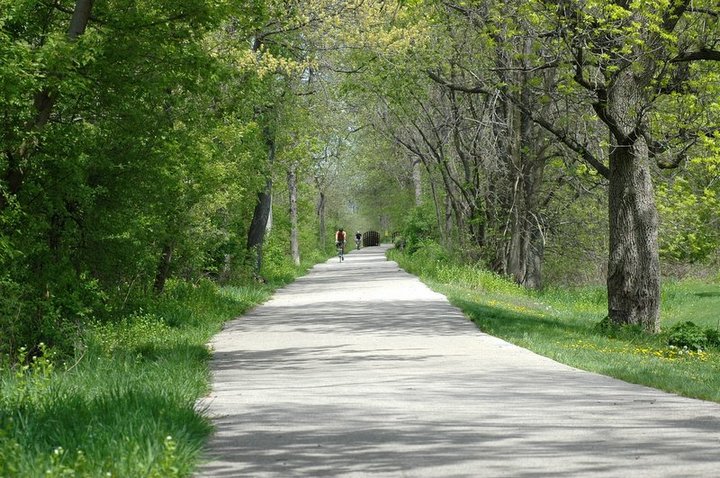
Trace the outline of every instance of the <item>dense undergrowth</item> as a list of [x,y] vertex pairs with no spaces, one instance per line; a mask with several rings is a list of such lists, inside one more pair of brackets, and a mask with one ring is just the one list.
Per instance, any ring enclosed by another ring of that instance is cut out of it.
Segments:
[[199,452],[211,430],[210,421],[195,410],[196,400],[208,391],[210,351],[206,344],[225,322],[268,298],[276,287],[292,280],[306,268],[294,268],[281,261],[272,265],[268,283],[220,287],[208,280],[191,283],[172,281],[159,299],[149,300],[134,312],[119,319],[93,323],[80,335],[74,356],[59,356],[53,349],[43,346],[31,353],[22,348],[18,357],[2,359],[0,373],[0,477],[177,477],[190,475],[198,460]]
[[418,275],[434,289],[444,294],[485,332],[572,366],[691,397],[720,402],[720,350],[718,336],[720,321],[720,284],[695,281],[666,281],[662,288],[661,334],[650,335],[631,327],[612,327],[605,322],[607,297],[603,287],[551,288],[541,291],[529,291],[497,275],[478,267],[456,264],[438,248],[431,246],[418,248],[412,255],[391,251],[391,257],[408,271]]

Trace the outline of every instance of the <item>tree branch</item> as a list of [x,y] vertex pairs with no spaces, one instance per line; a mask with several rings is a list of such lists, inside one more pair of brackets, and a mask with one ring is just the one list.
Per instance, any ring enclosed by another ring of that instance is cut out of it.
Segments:
[[[563,132],[555,128],[551,123],[544,119],[536,117],[530,109],[511,95],[505,94],[503,95],[521,109],[534,122],[552,134],[559,140],[569,148],[577,153],[600,174],[607,179],[609,178],[609,169],[600,161],[584,146],[573,139]],[[426,70],[429,77],[438,83],[456,91],[461,91],[469,93],[476,93],[490,95],[490,92],[481,86],[467,87],[451,83],[430,70]]]
[[469,87],[455,84],[448,81],[441,77],[437,74],[430,70],[425,71],[431,79],[436,82],[452,90],[475,94],[481,94],[490,95],[490,91],[479,85],[473,87]]
[[498,72],[499,71],[514,71],[525,72],[530,73],[547,69],[554,68],[560,65],[560,60],[556,60],[551,62],[541,65],[534,67],[529,68],[525,67],[513,67],[493,68],[489,68],[488,71]]
[[444,1],[443,4],[450,9],[458,12],[465,16],[470,16],[470,12],[468,9],[453,2]]
[[667,32],[672,32],[675,28],[680,19],[685,12],[691,4],[691,0],[677,0],[674,2],[672,2],[672,7],[668,9],[663,17],[662,28]]
[[598,82],[592,82],[584,78],[583,67],[585,63],[583,49],[581,48],[577,48],[574,55],[575,61],[575,72],[573,79],[580,85],[588,90],[596,93],[599,95],[603,94],[606,89],[605,84]]
[[605,178],[609,180],[610,170],[601,162],[583,145],[573,139],[563,132],[557,129],[549,122],[541,118],[537,118],[530,112],[528,112],[532,120],[537,124],[552,134],[566,146],[578,154],[600,174]]
[[719,11],[715,11],[708,9],[695,7],[691,7],[689,10],[690,13],[696,13],[705,14],[716,17],[716,18],[720,17],[720,13]]
[[703,48],[699,50],[690,52],[685,52],[681,54],[670,60],[673,63],[678,63],[694,61],[700,60],[715,61],[720,61],[720,51]]
[[632,144],[633,141],[630,136],[625,134],[612,116],[607,113],[607,102],[606,98],[602,97],[597,101],[592,103],[593,110],[594,110],[600,120],[607,125],[611,133],[619,143],[623,145]]
[[85,30],[89,22],[93,5],[93,0],[77,0],[75,6],[68,31],[68,37],[72,40],[74,40],[85,32]]

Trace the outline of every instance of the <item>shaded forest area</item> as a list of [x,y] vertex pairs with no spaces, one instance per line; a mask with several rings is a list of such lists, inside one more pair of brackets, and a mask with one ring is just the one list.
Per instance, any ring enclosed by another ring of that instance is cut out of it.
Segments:
[[289,273],[303,259],[320,260],[330,251],[334,228],[381,231],[389,241],[394,232],[406,252],[437,250],[460,261],[480,264],[529,288],[606,281],[611,322],[638,325],[650,332],[658,331],[661,274],[704,274],[716,280],[720,237],[720,11],[715,0],[589,1],[284,1],[0,0],[0,352],[14,358],[22,345],[37,350],[41,342],[70,354],[91,322],[114,321],[139,311],[174,282],[240,284]]

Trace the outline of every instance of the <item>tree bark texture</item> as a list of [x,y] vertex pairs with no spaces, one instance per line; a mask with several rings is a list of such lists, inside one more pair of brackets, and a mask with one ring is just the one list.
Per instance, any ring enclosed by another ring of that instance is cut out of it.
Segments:
[[[538,289],[542,284],[541,272],[544,253],[542,226],[540,222],[539,191],[544,178],[545,159],[543,159],[544,149],[540,144],[537,132],[533,127],[532,118],[527,112],[510,101],[505,101],[504,113],[509,134],[503,144],[505,148],[507,182],[509,192],[507,216],[509,236],[505,247],[506,255],[503,262],[506,268],[505,273],[511,276],[519,284],[527,288]],[[527,78],[520,74],[514,81],[521,86],[521,101],[527,105],[533,104],[527,83]]]
[[523,160],[520,175],[517,179],[517,190],[512,213],[512,232],[510,240],[510,251],[508,259],[508,272],[514,277],[517,282],[527,288],[538,289],[542,286],[541,274],[544,257],[544,237],[540,208],[539,188],[542,183],[545,164],[544,159],[527,155]]
[[542,286],[542,267],[544,259],[545,245],[545,241],[542,232],[539,227],[532,230],[528,243],[527,264],[523,285],[528,288],[533,289],[540,289]]
[[643,142],[627,147],[618,147],[613,150],[610,157],[609,220],[609,255],[607,284],[608,288],[608,312],[610,320],[617,324],[636,324],[651,332],[659,331],[660,277],[658,240],[658,216],[654,200],[647,149]]
[[326,244],[326,232],[327,234],[325,217],[326,201],[326,197],[323,191],[320,191],[319,194],[317,208],[318,222],[319,226],[318,235],[318,239],[321,249],[321,250],[325,250]]
[[612,135],[613,144],[610,153],[609,204],[609,253],[607,285],[608,289],[608,316],[613,324],[637,324],[650,333],[659,331],[660,277],[658,234],[658,215],[654,197],[648,148],[641,136],[630,143],[628,134],[636,127],[638,106],[642,101],[642,89],[634,75],[629,70],[619,75],[608,96],[608,116],[613,120]]
[[94,1],[95,0],[77,0],[75,6],[68,31],[68,37],[73,40],[84,33],[89,22]]
[[[526,142],[529,138],[528,130],[529,124],[527,116],[519,107],[508,101],[507,103],[509,124],[508,122],[510,143],[508,147],[507,156],[509,160],[508,171],[512,179],[512,197],[509,221],[511,221],[508,258],[508,274],[514,278],[516,282],[522,284],[525,276],[527,247],[524,232],[526,228],[527,201],[525,183],[525,164],[527,157],[525,149],[531,146]],[[521,86],[521,101],[527,101],[527,89],[522,75],[509,75],[513,82]]]

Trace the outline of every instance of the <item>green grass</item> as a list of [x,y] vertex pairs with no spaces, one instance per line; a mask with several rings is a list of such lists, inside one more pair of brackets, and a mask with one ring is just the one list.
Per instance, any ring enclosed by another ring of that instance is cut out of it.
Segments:
[[697,324],[716,328],[720,326],[720,285],[704,283],[697,281],[685,281],[681,282],[669,282],[663,287],[662,300],[663,307],[664,325],[671,325],[675,323],[686,321],[692,321]]
[[302,271],[295,268],[294,274],[284,273],[282,279],[273,285],[254,284],[246,287],[218,287],[207,280],[194,285],[178,282],[171,283],[161,300],[148,302],[145,308],[119,321],[91,324],[83,334],[83,343],[74,358],[57,359],[51,350],[19,361],[0,360],[0,477],[142,477],[161,478],[190,476],[199,458],[199,453],[212,430],[210,421],[195,410],[195,401],[209,391],[209,361],[211,353],[206,344],[225,322],[268,298],[275,288]]
[[[453,265],[447,261],[437,261],[405,256],[394,252],[392,258],[408,271],[417,274],[434,289],[444,294],[485,332],[577,368],[592,371],[686,396],[720,402],[720,351],[712,347],[698,352],[669,347],[667,333],[649,335],[630,328],[600,329],[597,325],[606,314],[606,294],[603,288],[551,289],[541,292],[528,291],[492,273],[468,266]],[[674,324],[689,320],[703,327],[717,328],[720,317],[720,285],[695,282],[672,282],[663,286],[662,327],[664,331]]]
[[[209,421],[195,410],[195,401],[209,391],[209,351],[205,345],[223,323],[268,298],[274,287],[269,285],[220,288],[206,281],[195,285],[177,282],[170,284],[164,298],[115,323],[94,323],[84,334],[84,344],[74,357],[61,360],[48,351],[21,367],[4,360],[0,365],[0,477],[179,477],[191,475],[211,428]],[[569,290],[556,289],[533,294],[495,275],[476,268],[453,266],[448,261],[399,259],[405,268],[417,273],[467,313],[484,331],[574,366],[693,397],[720,401],[720,354],[717,350],[680,354],[667,347],[665,336],[647,336],[628,330],[600,332],[594,326],[605,314],[605,293],[600,287]],[[720,312],[720,285],[677,281],[663,288],[663,327],[687,320],[706,326],[716,326]],[[293,275],[283,269],[283,281],[290,281]]]

